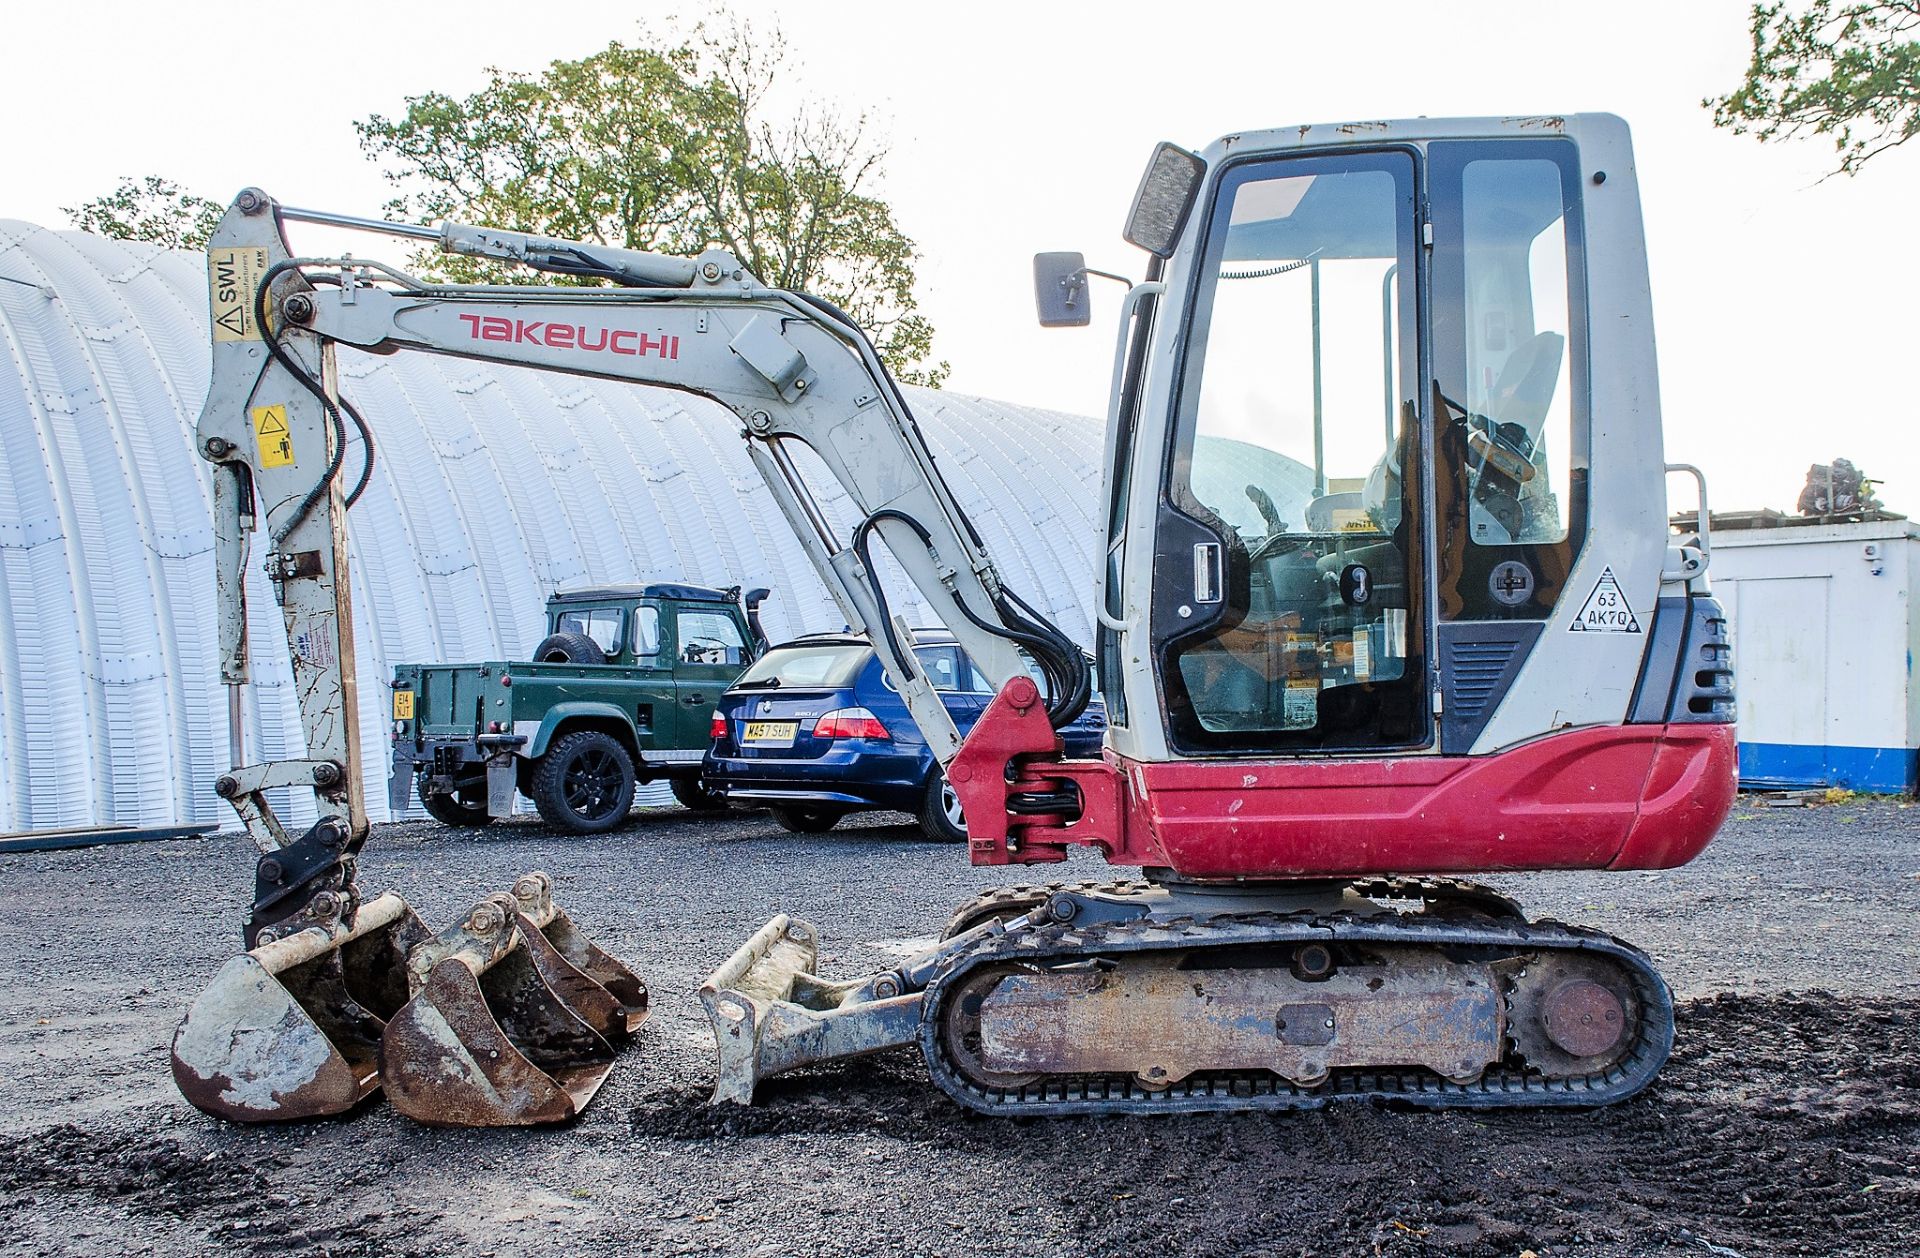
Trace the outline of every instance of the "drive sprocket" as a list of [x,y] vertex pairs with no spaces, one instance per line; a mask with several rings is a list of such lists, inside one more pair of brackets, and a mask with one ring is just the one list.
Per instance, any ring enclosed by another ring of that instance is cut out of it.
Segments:
[[1639,999],[1626,975],[1606,957],[1572,952],[1537,953],[1507,972],[1507,1029],[1513,1049],[1529,1068],[1549,1077],[1604,1073],[1630,1050],[1641,1015]]

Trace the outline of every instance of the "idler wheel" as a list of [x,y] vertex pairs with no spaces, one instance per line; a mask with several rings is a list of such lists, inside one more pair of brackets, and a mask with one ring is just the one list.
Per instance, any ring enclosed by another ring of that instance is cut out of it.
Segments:
[[1007,967],[985,966],[981,971],[964,979],[960,988],[949,997],[944,1010],[942,1030],[947,1051],[961,1071],[977,1086],[1014,1091],[1036,1082],[1042,1077],[1039,1073],[997,1071],[987,1068],[982,1058],[981,1013],[986,1000],[998,985],[1012,973]]
[[1620,1000],[1604,986],[1587,978],[1574,978],[1561,983],[1550,992],[1542,1003],[1541,1018],[1548,1038],[1563,1051],[1574,1057],[1589,1058],[1604,1055],[1617,1046],[1625,1033],[1625,1016]]
[[1571,1077],[1604,1072],[1629,1051],[1638,1032],[1642,1009],[1626,974],[1604,957],[1548,950],[1531,958],[1508,979],[1508,1036],[1525,1063],[1548,1077]]

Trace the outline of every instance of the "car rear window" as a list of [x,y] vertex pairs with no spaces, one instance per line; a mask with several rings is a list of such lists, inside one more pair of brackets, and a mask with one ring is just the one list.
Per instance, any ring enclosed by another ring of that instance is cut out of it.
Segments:
[[844,643],[776,647],[756,661],[734,684],[734,688],[766,688],[770,681],[777,680],[780,687],[837,688],[851,684],[871,653],[870,648],[863,644]]

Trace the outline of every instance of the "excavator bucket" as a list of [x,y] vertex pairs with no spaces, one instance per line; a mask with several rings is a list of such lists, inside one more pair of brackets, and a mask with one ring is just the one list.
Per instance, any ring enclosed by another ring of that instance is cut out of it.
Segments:
[[172,1043],[172,1070],[180,1091],[190,1102],[212,1115],[240,1122],[299,1120],[346,1113],[379,1087],[378,1048],[384,1027],[408,996],[405,960],[410,949],[431,935],[399,894],[387,893],[360,907],[350,926],[312,926],[260,945],[228,961],[189,1010]]
[[647,1016],[647,990],[639,976],[588,940],[553,903],[549,877],[535,872],[520,879],[513,890],[483,899],[462,921],[410,953],[406,969],[412,997],[386,1025],[380,1048],[382,1078],[395,1109],[418,1121],[437,1126],[487,1127],[564,1122],[580,1114],[610,1072],[616,1051]]
[[818,936],[812,924],[782,914],[773,918],[706,979],[699,991],[714,1029],[717,1055],[716,1089],[712,1101],[750,1104],[759,1080],[825,1060],[859,1056],[916,1041],[922,998],[918,992],[900,995],[903,985],[892,972],[847,982],[827,982],[817,978]]

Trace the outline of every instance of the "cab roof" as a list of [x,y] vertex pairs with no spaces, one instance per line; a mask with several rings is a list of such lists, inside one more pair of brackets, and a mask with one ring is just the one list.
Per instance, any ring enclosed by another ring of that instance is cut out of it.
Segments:
[[731,604],[738,603],[739,589],[722,589],[679,583],[652,583],[648,584],[624,584],[583,587],[559,590],[549,596],[549,603],[567,604],[635,599],[663,599],[716,602]]
[[[846,645],[871,646],[868,635],[856,631],[844,630],[806,634],[775,644],[774,650],[796,647],[828,645]],[[945,627],[910,627],[913,646],[951,645],[957,642],[956,636]]]

